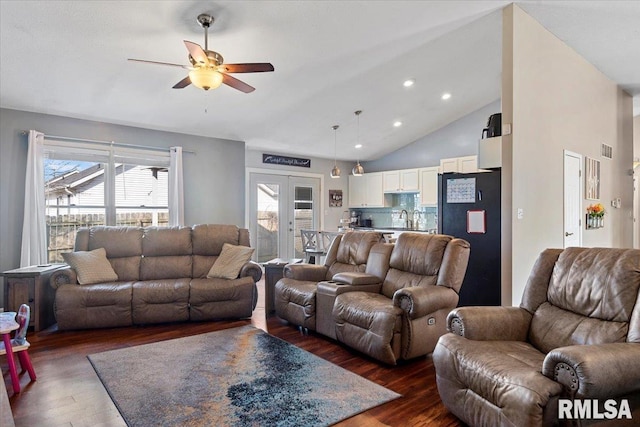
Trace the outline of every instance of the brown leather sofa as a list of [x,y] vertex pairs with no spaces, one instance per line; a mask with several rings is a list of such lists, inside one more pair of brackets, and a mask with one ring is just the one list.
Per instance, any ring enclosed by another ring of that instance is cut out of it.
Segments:
[[276,283],[274,299],[276,315],[283,319],[306,330],[316,330],[316,297],[318,281],[331,280],[335,274],[342,272],[365,271],[367,261],[371,247],[382,239],[382,233],[370,231],[353,231],[336,236],[325,258],[324,265],[306,264],[288,264],[284,270],[284,277]]
[[118,277],[117,281],[84,285],[78,285],[76,272],[71,268],[55,271],[50,281],[56,292],[54,310],[59,330],[110,327],[178,321],[250,317],[257,302],[257,291],[256,282],[261,279],[262,271],[259,265],[250,261],[243,265],[236,279],[206,278],[207,274],[220,254],[225,243],[233,245],[250,246],[248,230],[231,225],[215,225],[209,224],[190,227],[115,227],[99,226],[78,230],[74,251],[89,251],[99,248],[105,248],[107,257]]
[[[458,304],[458,294],[466,271],[470,248],[468,241],[450,236],[419,233],[404,233],[399,236],[390,253],[384,274],[380,271],[374,274],[343,273],[334,276],[334,280],[353,287],[349,290],[336,296],[332,314],[337,340],[378,360],[393,365],[400,359],[409,359],[431,353],[439,337],[446,332],[446,315]],[[383,280],[378,279],[377,289],[364,291],[358,289],[358,284],[373,283],[375,275],[382,275]]]
[[[640,402],[640,250],[603,248],[546,249],[539,257],[531,273],[519,307],[462,307],[451,312],[447,320],[448,334],[441,337],[433,354],[438,389],[443,402],[452,413],[471,426],[542,426],[577,423],[581,421],[566,419],[568,404],[558,399],[599,399],[600,412],[607,399],[627,398],[631,406]],[[640,409],[631,407],[635,423],[640,417]],[[564,416],[559,418],[559,403]],[[617,408],[623,407],[619,400]]]

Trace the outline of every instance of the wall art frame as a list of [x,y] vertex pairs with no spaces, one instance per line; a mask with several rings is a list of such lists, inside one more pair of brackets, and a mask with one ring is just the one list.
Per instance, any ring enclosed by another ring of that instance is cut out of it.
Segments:
[[601,176],[600,161],[589,157],[585,157],[585,199],[590,200],[600,200],[600,178]]

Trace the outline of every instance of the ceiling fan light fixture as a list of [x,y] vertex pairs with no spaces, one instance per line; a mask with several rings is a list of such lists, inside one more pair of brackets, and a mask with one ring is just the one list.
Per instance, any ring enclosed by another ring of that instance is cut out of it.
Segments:
[[206,90],[215,89],[219,87],[222,83],[223,79],[223,75],[219,72],[211,68],[205,67],[200,67],[189,71],[189,77],[192,84],[197,87]]

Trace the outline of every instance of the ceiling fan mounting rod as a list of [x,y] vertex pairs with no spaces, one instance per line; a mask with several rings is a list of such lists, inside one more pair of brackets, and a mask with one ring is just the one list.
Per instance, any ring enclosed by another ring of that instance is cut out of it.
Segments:
[[201,27],[203,27],[205,32],[205,45],[204,50],[207,51],[208,49],[208,30],[210,26],[214,21],[214,19],[211,15],[204,13],[199,15],[198,14],[197,20]]

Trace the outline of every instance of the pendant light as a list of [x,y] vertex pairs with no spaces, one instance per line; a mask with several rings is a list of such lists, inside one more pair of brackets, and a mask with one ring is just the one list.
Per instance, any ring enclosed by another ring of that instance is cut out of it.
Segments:
[[[359,164],[359,159],[358,157],[357,162],[357,163],[352,170],[353,177],[354,176],[362,176],[364,173],[364,169],[360,163]],[[359,118],[362,111],[358,110],[353,113],[356,115],[357,119],[357,145],[359,145],[359,129],[360,127],[359,122]]]
[[339,127],[339,125],[333,125],[332,128],[334,131],[334,166],[331,171],[331,175],[330,173],[331,178],[340,178],[341,171],[340,170],[337,166],[337,130]]

